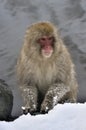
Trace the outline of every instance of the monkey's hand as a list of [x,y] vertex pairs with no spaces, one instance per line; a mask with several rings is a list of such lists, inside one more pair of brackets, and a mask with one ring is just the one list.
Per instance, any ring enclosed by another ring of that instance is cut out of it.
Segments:
[[[21,90],[24,101],[24,106],[22,106],[23,114],[29,114],[27,113],[34,114],[35,111],[36,113],[37,103],[37,90],[34,86],[30,86],[24,85],[25,86],[21,86]],[[22,89],[22,87],[23,87],[23,88]]]
[[25,114],[25,115],[29,113],[32,115],[36,112],[36,106],[34,105],[30,106],[28,105],[26,106],[22,106],[23,114]]
[[53,105],[52,99],[52,94],[47,94],[42,104],[41,105],[41,113],[43,114],[48,113],[49,110],[53,108],[53,107],[52,103]]
[[55,84],[50,87],[46,95],[45,94],[45,98],[41,106],[41,113],[46,113],[51,109],[58,103],[61,102],[66,102],[64,101],[68,98],[69,90],[70,92],[69,87],[66,86],[62,83],[59,84]]

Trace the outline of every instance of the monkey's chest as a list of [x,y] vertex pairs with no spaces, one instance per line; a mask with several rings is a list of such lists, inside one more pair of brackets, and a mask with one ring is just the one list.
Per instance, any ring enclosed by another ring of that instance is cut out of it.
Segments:
[[38,87],[40,91],[46,91],[54,81],[56,77],[56,72],[55,67],[48,66],[50,67],[46,68],[36,67],[34,71],[34,79],[35,83]]

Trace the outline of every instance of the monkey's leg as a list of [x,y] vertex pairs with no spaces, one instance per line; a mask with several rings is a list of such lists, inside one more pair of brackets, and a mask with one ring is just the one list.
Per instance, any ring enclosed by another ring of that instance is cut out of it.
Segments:
[[36,87],[24,85],[24,86],[19,87],[21,88],[22,95],[24,100],[24,106],[22,106],[23,113],[25,114],[29,113],[28,112],[32,114],[36,111],[37,107],[37,91]]
[[69,97],[70,89],[70,88],[66,86],[62,83],[58,83],[60,84],[53,84],[49,89],[45,96],[45,98],[41,106],[41,111],[42,113],[46,113],[51,109],[58,103],[63,101]]

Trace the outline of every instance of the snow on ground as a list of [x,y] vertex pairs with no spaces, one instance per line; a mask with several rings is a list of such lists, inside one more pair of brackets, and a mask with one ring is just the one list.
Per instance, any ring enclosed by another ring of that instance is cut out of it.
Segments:
[[9,123],[4,121],[1,121],[0,124],[0,130],[10,130],[8,129],[13,130],[86,130],[86,103],[84,104],[63,104],[65,105],[58,104],[58,105],[54,107],[55,108],[48,113],[48,114],[32,116],[29,113],[28,115],[24,115],[20,117],[14,121]]

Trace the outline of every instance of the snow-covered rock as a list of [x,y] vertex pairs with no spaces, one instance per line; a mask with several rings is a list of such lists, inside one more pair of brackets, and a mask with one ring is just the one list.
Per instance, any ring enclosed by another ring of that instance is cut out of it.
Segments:
[[86,104],[63,104],[65,105],[58,104],[58,105],[54,107],[55,108],[48,113],[48,114],[32,116],[30,114],[26,115],[24,115],[15,120],[16,121],[10,122],[4,122],[6,121],[0,122],[0,130],[10,130],[8,129],[13,130],[86,130]]

